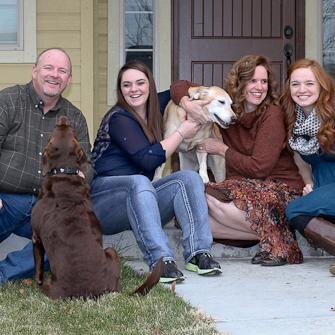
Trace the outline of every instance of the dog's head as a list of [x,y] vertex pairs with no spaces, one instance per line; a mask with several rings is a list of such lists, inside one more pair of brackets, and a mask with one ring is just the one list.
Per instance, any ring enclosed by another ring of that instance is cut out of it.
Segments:
[[190,98],[196,100],[208,100],[211,102],[204,106],[205,113],[206,112],[211,120],[216,123],[221,127],[225,129],[236,120],[236,116],[231,107],[232,101],[230,97],[227,92],[223,89],[219,87],[215,86],[208,87],[204,86],[200,86],[196,87],[190,87],[188,91]]
[[70,168],[77,168],[82,171],[83,171],[87,162],[86,154],[77,140],[75,130],[71,126],[67,116],[61,116],[58,120],[57,124],[50,136],[48,143],[45,148],[42,157],[42,165],[43,175],[47,174],[51,169]]

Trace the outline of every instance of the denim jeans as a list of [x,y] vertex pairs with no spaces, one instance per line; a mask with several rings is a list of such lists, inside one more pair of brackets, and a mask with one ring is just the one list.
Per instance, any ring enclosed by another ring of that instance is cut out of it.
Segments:
[[207,203],[204,194],[204,185],[199,175],[193,171],[184,170],[172,174],[152,183],[147,177],[141,175],[121,176],[99,176],[94,179],[91,186],[91,197],[95,212],[101,223],[103,234],[115,234],[127,230],[132,230],[139,246],[144,255],[145,262],[151,267],[162,257],[166,260],[173,260],[174,256],[163,228],[175,215],[182,231],[183,256],[186,262],[198,253],[209,251],[212,244],[212,237],[209,224]]
[[[31,238],[32,234],[32,231],[30,222],[31,210],[37,198],[31,194],[12,194],[0,193],[0,198],[2,202],[2,207],[0,210],[0,243],[4,240],[12,233],[22,237]],[[13,279],[28,277],[32,276],[34,272],[34,263],[32,247],[32,242],[30,242],[21,250],[15,251],[7,255],[5,259],[0,262],[0,283]]]

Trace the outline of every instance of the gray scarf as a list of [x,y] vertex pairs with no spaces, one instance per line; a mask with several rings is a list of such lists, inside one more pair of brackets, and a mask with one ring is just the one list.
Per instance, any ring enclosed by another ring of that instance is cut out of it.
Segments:
[[296,115],[296,119],[292,133],[291,137],[288,141],[290,147],[302,155],[308,155],[313,154],[318,152],[320,147],[318,140],[316,136],[319,129],[321,125],[320,119],[316,113],[315,108],[306,118],[306,116],[303,110],[300,106],[296,105],[295,111]]

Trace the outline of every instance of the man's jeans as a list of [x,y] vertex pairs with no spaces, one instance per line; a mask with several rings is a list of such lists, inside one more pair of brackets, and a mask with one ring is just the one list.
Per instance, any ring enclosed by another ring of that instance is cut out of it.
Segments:
[[201,178],[195,171],[183,170],[172,174],[152,183],[147,177],[141,175],[121,176],[99,176],[93,180],[91,188],[91,197],[95,212],[101,223],[104,234],[115,234],[127,230],[132,230],[139,246],[144,255],[145,262],[151,267],[162,257],[166,260],[173,260],[174,256],[168,241],[167,236],[162,227],[175,216],[182,230],[183,254],[186,262],[198,253],[210,250],[212,243],[212,237],[209,224],[208,209],[204,193],[204,186]]
[[[30,222],[31,210],[37,198],[31,194],[12,194],[0,193],[0,198],[2,202],[2,207],[0,210],[0,242],[6,239],[11,233],[31,239],[32,231]],[[34,263],[32,247],[32,242],[29,242],[22,250],[11,252],[6,258],[0,262],[0,283],[13,279],[28,277],[32,276],[34,272]]]

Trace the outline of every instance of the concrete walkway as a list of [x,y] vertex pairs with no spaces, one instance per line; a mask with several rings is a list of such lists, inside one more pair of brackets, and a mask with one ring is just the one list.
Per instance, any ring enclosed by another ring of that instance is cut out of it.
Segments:
[[[176,285],[176,293],[193,306],[213,317],[216,322],[218,330],[224,334],[243,335],[335,335],[335,278],[328,271],[329,266],[335,259],[326,257],[318,258],[307,258],[303,264],[274,267],[269,268],[251,264],[249,259],[219,259],[224,271],[220,277],[202,277],[187,271],[183,271],[186,278],[184,282]],[[147,266],[138,260],[129,262],[135,269],[147,271]],[[178,260],[179,268],[183,269],[184,264]]]
[[[250,257],[257,251],[257,247],[246,249],[235,248],[215,244],[212,249],[212,254],[221,264],[223,268],[222,276],[215,277],[202,277],[184,270],[180,240],[180,231],[168,227],[167,232],[176,256],[178,266],[183,272],[186,278],[183,283],[176,285],[176,293],[193,306],[213,317],[216,322],[218,330],[224,334],[241,335],[335,335],[335,277],[330,274],[328,270],[330,264],[335,262],[335,258],[325,255],[322,251],[311,248],[302,237],[298,235],[298,241],[305,257],[305,263],[297,265],[288,265],[277,267],[265,267],[250,264]],[[122,255],[130,258],[129,264],[139,271],[148,271],[148,267],[142,262],[142,255],[138,248],[131,232],[127,232],[116,235],[104,237],[104,245],[114,245]],[[0,259],[4,258],[7,252],[22,248],[27,241],[13,235],[0,245]]]
[[[335,335],[335,277],[330,274],[328,269],[330,264],[335,262],[335,258],[328,255],[321,250],[312,248],[299,233],[297,239],[305,258],[305,263],[297,265],[288,265],[277,267],[264,267],[250,263],[250,259],[258,250],[257,246],[245,249],[214,244],[211,251],[213,256],[220,262],[223,268],[223,274],[218,277],[203,277],[183,270],[186,279],[183,283],[176,285],[176,293],[193,306],[213,317],[217,325],[217,329],[225,334],[240,335]],[[148,267],[142,262],[142,255],[138,248],[131,232],[125,232],[118,235],[105,237],[105,245],[115,245],[123,255],[135,259],[129,263],[137,270],[148,271]],[[182,252],[180,231],[176,229],[171,225],[166,229],[171,245],[174,250],[178,266],[182,270],[184,266]]]

